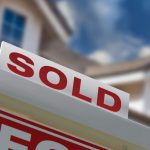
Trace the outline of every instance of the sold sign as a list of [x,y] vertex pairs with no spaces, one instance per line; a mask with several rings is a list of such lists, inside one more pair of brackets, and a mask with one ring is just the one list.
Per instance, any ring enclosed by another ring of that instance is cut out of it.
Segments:
[[11,45],[4,42],[2,44],[0,58],[0,69],[1,69],[10,73],[31,81],[37,84],[39,84],[45,87],[49,88],[49,90],[54,90],[58,92],[72,97],[79,101],[89,104],[94,105],[99,108],[102,109],[112,112],[127,118],[128,117],[128,113],[129,95],[126,93],[122,91],[101,83],[95,80],[69,69],[55,63],[33,54]]
[[1,110],[0,111],[0,148],[3,150],[13,149],[14,150],[108,150],[107,148],[101,147],[74,137],[66,134],[54,129],[46,127],[31,121],[24,119]]

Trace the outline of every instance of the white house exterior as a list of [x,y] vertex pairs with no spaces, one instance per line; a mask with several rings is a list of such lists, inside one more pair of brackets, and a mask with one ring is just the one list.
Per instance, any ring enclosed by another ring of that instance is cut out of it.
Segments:
[[[20,45],[21,47],[25,49],[33,52],[34,53],[38,53],[39,46],[41,38],[42,30],[42,23],[43,21],[41,13],[38,11],[36,6],[32,5],[32,2],[28,2],[28,4],[26,1],[14,0],[1,0],[0,3],[0,36],[2,33],[2,25],[4,22],[4,17],[6,9],[16,13],[17,14],[21,16],[25,17],[25,25],[22,37],[22,41]],[[9,20],[8,21],[9,23]],[[11,24],[10,25],[11,27]]]
[[[34,53],[38,53],[38,51],[41,47],[42,41],[43,43],[42,38],[46,38],[47,36],[52,37],[54,37],[52,39],[48,38],[53,41],[55,36],[56,39],[60,39],[60,41],[67,42],[67,40],[69,36],[69,28],[66,23],[64,18],[62,18],[57,10],[57,15],[55,11],[56,9],[52,2],[44,0],[43,1],[35,0],[28,1],[18,0],[1,0],[0,3],[0,35],[4,34],[3,31],[7,33],[7,38],[6,37],[1,39],[1,40],[5,40],[5,38],[8,42],[12,42],[10,41],[14,38],[13,36],[11,40],[8,40],[9,29],[13,30],[14,34],[18,34],[14,30],[20,26],[21,29],[21,22],[22,24],[20,17],[24,18],[24,28],[19,30],[23,30],[21,42],[21,44],[18,44],[18,46],[30,51]],[[8,28],[7,32],[5,31],[5,28]]]

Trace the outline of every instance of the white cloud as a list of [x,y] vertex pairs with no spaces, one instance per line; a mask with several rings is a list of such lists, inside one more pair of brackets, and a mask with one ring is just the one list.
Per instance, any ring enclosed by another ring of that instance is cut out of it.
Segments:
[[122,12],[123,13],[121,8],[120,7],[120,2],[123,0],[100,0],[98,1],[97,1],[93,3],[93,7],[95,11],[96,14],[100,17],[99,21],[99,25],[100,23],[102,27],[105,32],[105,33],[110,34],[112,32],[114,32],[116,23],[120,18],[122,16]]
[[[126,0],[93,0],[95,1],[89,0],[83,0],[79,1],[75,0],[66,0],[71,8],[73,15],[75,31],[74,38],[76,42],[77,48],[84,48],[84,44],[87,49],[88,46],[91,47],[94,45],[94,47],[91,51],[91,56],[96,60],[101,62],[102,59],[98,59],[103,56],[103,58],[108,57],[112,61],[116,62],[118,61],[134,59],[135,58],[139,55],[141,56],[146,55],[150,52],[144,49],[141,53],[140,51],[141,47],[145,47],[145,45],[143,41],[137,37],[132,35],[129,31],[118,30],[118,22],[126,16],[126,9],[125,11],[123,7],[122,9],[121,3]],[[81,39],[84,38],[88,41],[83,40]],[[96,50],[99,49],[99,52]],[[92,43],[91,45],[88,43]],[[107,55],[106,53],[107,50]]]
[[142,47],[139,53],[139,57],[143,57],[141,58],[145,57],[150,56],[150,46],[145,46],[143,47]]
[[107,54],[107,51],[102,50],[98,50],[94,52],[88,56],[90,59],[96,61],[101,64],[108,64],[112,62],[112,58],[108,52]]
[[143,8],[147,11],[149,12],[150,10],[150,0],[143,0]]

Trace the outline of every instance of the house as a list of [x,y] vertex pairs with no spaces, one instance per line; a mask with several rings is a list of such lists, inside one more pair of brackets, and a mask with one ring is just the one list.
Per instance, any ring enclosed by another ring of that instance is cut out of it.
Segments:
[[88,66],[95,65],[96,63],[85,58],[75,53],[65,46],[67,43],[71,34],[71,29],[67,23],[67,22],[56,6],[52,0],[32,0],[28,1],[20,0],[0,0],[0,40],[3,41],[3,40],[29,51],[47,58],[51,60],[73,69],[77,71],[82,72]]
[[124,91],[128,92],[130,95],[130,106],[129,117],[134,120],[150,125],[150,57],[146,57],[144,58],[143,58],[127,62],[120,63],[108,65],[101,66],[97,67],[98,66],[92,67],[88,67],[85,72],[85,74],[94,78],[100,81],[113,86]]
[[45,1],[33,0],[29,1],[17,0],[1,0],[0,3],[0,8],[1,14],[0,18],[1,30],[1,40],[5,40],[24,49],[29,50],[35,53],[38,53],[38,50],[44,48],[47,43],[45,42],[51,42],[55,40],[66,41],[69,35],[69,30],[70,29],[65,26],[65,21],[60,22],[60,17],[58,18],[59,14],[54,13],[54,5],[49,1],[43,0]]

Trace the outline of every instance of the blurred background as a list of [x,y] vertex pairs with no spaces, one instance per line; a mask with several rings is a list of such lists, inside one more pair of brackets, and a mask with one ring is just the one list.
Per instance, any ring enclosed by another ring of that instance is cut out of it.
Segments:
[[130,103],[129,118],[147,125],[150,126],[150,28],[150,1],[148,0],[71,0],[0,0],[0,41],[6,41],[24,49],[70,68],[103,82],[130,93]]

